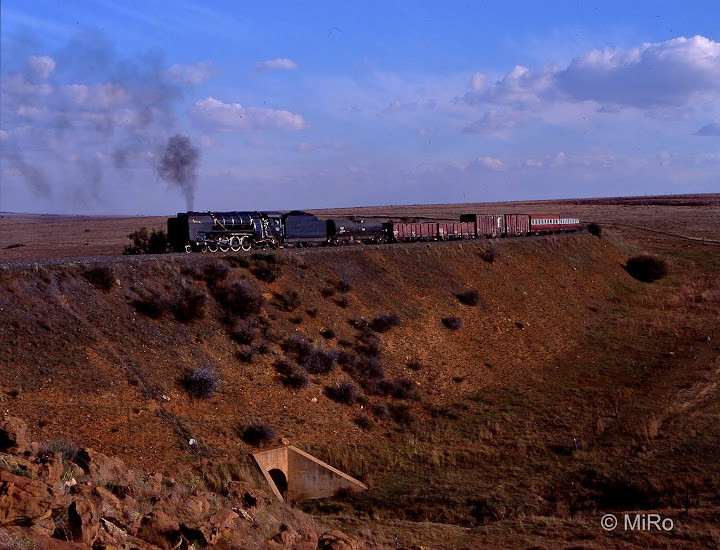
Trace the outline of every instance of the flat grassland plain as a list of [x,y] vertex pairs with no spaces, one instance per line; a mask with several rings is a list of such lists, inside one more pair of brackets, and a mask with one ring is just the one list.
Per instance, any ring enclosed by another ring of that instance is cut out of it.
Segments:
[[[584,233],[539,238],[280,251],[268,257],[208,254],[174,255],[154,259],[118,258],[131,230],[164,227],[166,218],[97,218],[0,214],[0,408],[26,420],[36,441],[67,440],[121,458],[138,472],[160,471],[197,491],[223,492],[233,466],[261,489],[266,489],[248,457],[258,447],[241,439],[248,424],[268,426],[276,434],[269,447],[281,437],[354,476],[364,473],[370,492],[295,504],[324,525],[342,529],[366,548],[394,548],[394,541],[432,548],[720,548],[720,198],[719,194],[467,205],[427,205],[321,210],[317,215],[450,218],[479,211],[571,214],[602,226],[600,238]],[[204,400],[189,395],[181,383],[184,374],[200,365],[215,370],[221,383],[215,395]],[[668,275],[652,284],[635,280],[624,269],[628,258],[647,253],[666,261]],[[656,514],[673,520],[672,530],[623,530],[622,514]],[[248,308],[227,298],[240,282],[250,292]],[[622,526],[605,532],[599,522],[605,513],[617,514]],[[111,271],[111,284],[104,286],[95,279],[99,268]],[[202,294],[202,306],[181,308],[183,299]],[[349,382],[357,392],[336,392]]]

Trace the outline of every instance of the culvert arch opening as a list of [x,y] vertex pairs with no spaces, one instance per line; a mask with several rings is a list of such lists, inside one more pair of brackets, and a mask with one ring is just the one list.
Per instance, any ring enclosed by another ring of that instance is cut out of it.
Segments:
[[278,491],[284,500],[287,500],[288,484],[287,478],[285,474],[282,470],[276,468],[269,471],[269,474]]

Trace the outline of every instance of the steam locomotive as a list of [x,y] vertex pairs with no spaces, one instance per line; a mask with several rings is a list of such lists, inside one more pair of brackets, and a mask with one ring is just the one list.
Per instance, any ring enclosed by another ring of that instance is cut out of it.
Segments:
[[384,222],[375,219],[358,217],[321,219],[307,212],[297,211],[287,212],[241,212],[185,212],[168,219],[168,241],[175,252],[207,251],[211,252],[246,251],[256,248],[304,247],[316,245],[334,245],[358,242],[369,244],[382,243],[449,240],[519,236],[577,230],[581,226],[578,218],[543,214],[463,214],[458,221]]

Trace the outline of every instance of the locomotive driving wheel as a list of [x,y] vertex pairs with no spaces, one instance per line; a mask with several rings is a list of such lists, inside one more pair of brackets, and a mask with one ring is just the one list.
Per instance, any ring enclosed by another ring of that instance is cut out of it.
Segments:
[[228,252],[230,249],[229,243],[229,239],[226,238],[221,240],[219,246],[219,250],[222,252]]
[[248,236],[241,236],[239,242],[241,247],[243,251],[250,251],[252,248],[252,243],[249,238]]
[[215,242],[214,242],[208,245],[208,251],[214,253],[218,251],[218,244]]
[[233,236],[232,238],[231,236],[229,243],[230,249],[234,252],[238,252],[241,248],[241,241],[239,237],[235,236]]

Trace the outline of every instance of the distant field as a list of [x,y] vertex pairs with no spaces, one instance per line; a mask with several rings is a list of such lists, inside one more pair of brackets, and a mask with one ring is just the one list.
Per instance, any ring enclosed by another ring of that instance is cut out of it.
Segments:
[[[583,222],[594,221],[603,224],[624,224],[709,239],[720,239],[720,194],[648,197],[573,199],[550,201],[537,201],[427,205],[402,205],[310,210],[321,217],[358,215],[395,219],[403,217],[416,217],[457,219],[460,214],[478,211],[493,212],[562,213],[577,215]],[[71,257],[120,254],[128,242],[127,235],[140,227],[164,228],[168,216],[148,217],[124,217],[68,216],[2,213],[0,217],[0,259]],[[241,210],[247,207],[238,203],[236,209]],[[621,233],[626,233],[628,229],[616,228]]]

